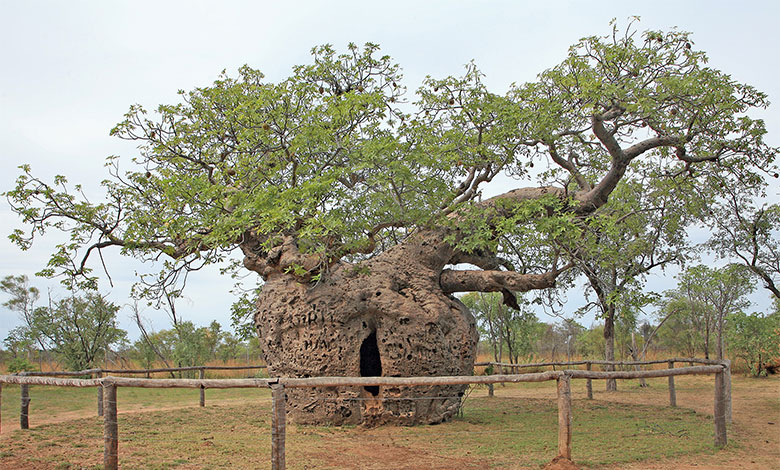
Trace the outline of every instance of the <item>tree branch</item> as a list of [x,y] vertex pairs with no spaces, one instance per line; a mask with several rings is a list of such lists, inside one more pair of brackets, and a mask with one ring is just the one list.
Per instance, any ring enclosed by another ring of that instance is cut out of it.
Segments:
[[543,274],[523,274],[512,271],[480,270],[456,270],[444,269],[440,278],[440,284],[444,293],[467,292],[475,291],[482,292],[502,292],[506,290],[517,292],[525,292],[530,290],[543,289],[555,286],[555,281],[559,274],[571,268],[571,264],[561,268],[557,268]]

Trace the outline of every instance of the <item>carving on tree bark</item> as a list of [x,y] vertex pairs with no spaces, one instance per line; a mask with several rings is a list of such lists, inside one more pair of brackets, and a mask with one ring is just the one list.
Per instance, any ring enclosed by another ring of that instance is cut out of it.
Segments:
[[[299,282],[293,275],[269,269],[267,264],[247,250],[246,266],[266,270],[266,283],[258,300],[255,321],[271,376],[296,377],[321,376],[361,376],[361,348],[370,336],[375,335],[382,376],[468,375],[472,373],[478,339],[474,318],[462,303],[441,288],[439,278],[443,268],[452,256],[454,250],[442,240],[441,231],[421,234],[371,259],[358,264],[337,263],[314,285]],[[459,407],[465,386],[439,386],[435,387],[350,388],[294,389],[288,391],[288,415],[298,423],[363,424],[393,423],[406,425],[443,422],[453,416]]]

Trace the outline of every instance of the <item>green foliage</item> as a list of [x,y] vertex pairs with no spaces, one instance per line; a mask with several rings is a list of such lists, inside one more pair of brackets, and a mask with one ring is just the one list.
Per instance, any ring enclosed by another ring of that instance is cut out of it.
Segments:
[[11,353],[13,357],[19,357],[23,355],[31,355],[35,346],[35,339],[29,327],[23,326],[19,326],[10,330],[9,333],[3,342],[6,347]]
[[32,328],[49,341],[54,350],[64,359],[66,367],[72,370],[83,370],[96,366],[101,354],[113,345],[118,345],[126,340],[126,332],[116,326],[116,315],[120,308],[98,293],[88,293],[83,296],[71,296],[54,303],[51,307],[39,307],[35,309]]
[[766,366],[769,361],[780,357],[780,314],[776,313],[764,316],[759,314],[747,314],[740,311],[729,315],[727,335],[729,343],[729,349],[735,356],[744,360],[750,371],[751,375],[758,377],[767,374]]
[[253,317],[256,308],[255,304],[257,296],[261,292],[262,286],[252,291],[239,292],[238,300],[231,305],[231,324],[237,336],[241,340],[247,340],[255,335],[254,321]]
[[[572,215],[584,200],[600,205],[621,179],[632,182],[623,191],[663,180],[654,193],[678,195],[678,205],[690,210],[698,199],[708,201],[724,185],[761,186],[763,169],[770,169],[775,152],[762,141],[766,131],[761,120],[749,118],[748,111],[769,105],[764,94],[706,65],[707,55],[692,48],[689,33],[650,31],[638,34],[632,25],[603,37],[586,37],[570,48],[567,58],[531,83],[514,85],[504,96],[489,91],[477,66],[469,63],[462,77],[427,78],[409,103],[399,67],[374,44],[350,45],[343,54],[328,46],[315,47],[310,64],[294,67],[290,77],[273,84],[259,71],[244,65],[235,77],[223,73],[211,86],[180,93],[181,101],[149,110],[134,104],[111,134],[138,143],[140,154],[132,171],[121,171],[118,158],[110,157],[105,201],[90,203],[61,175],[48,183],[34,176],[30,167],[24,164],[15,188],[4,193],[30,230],[12,232],[11,239],[23,249],[51,229],[66,231],[71,240],[58,245],[42,275],[67,274],[83,287],[95,287],[96,279],[85,258],[109,246],[143,260],[165,259],[160,276],[147,278],[137,294],[156,298],[184,272],[224,260],[228,253],[242,246],[266,254],[293,242],[311,261],[292,260],[280,267],[305,282],[315,282],[339,259],[353,260],[385,250],[415,230],[443,225],[463,230],[453,241],[463,252],[491,251],[537,270],[557,259],[553,241],[569,245],[581,236],[582,222]],[[538,182],[563,188],[569,196],[493,205],[479,204],[482,187],[500,174],[529,179],[529,168],[540,161],[550,165]],[[611,219],[587,224],[611,235],[620,210]],[[676,236],[686,217],[678,217],[665,229]],[[645,249],[639,246],[626,249],[627,257]]]
[[496,360],[501,361],[503,352],[506,348],[511,363],[518,363],[521,357],[526,357],[531,354],[539,334],[543,331],[543,326],[529,308],[529,304],[522,298],[521,310],[512,309],[503,304],[501,293],[470,293],[463,296],[461,300],[470,310],[476,319],[480,335],[489,341]]
[[[158,357],[153,347],[142,338],[134,341],[128,355],[133,359],[139,362],[142,368],[153,368]],[[149,339],[155,342],[154,335],[149,335],[153,337]],[[157,344],[156,342],[151,344]]]
[[2,303],[2,306],[10,310],[18,312],[24,318],[30,315],[32,311],[34,303],[38,300],[40,293],[38,289],[28,285],[29,281],[26,275],[22,275],[16,276],[10,275],[4,277],[0,283],[0,290],[9,295],[10,299]]
[[197,326],[190,321],[179,321],[169,329],[164,329],[157,332],[148,333],[148,341],[140,339],[135,342],[129,352],[130,356],[147,368],[153,367],[160,358],[157,352],[174,366],[183,367],[204,365],[213,360],[220,360],[225,362],[242,358],[247,362],[253,362],[257,361],[262,351],[256,338],[243,339],[238,336],[227,331],[223,331],[220,324],[213,320],[208,327]]
[[724,258],[734,259],[747,267],[750,271],[773,295],[776,300],[780,299],[780,252],[777,248],[780,244],[780,205],[776,204],[757,207],[754,202],[755,196],[762,195],[760,191],[739,191],[727,188],[727,194],[714,208],[715,217],[710,218],[714,234],[707,244],[708,248]]
[[659,302],[660,309],[657,313],[660,320],[668,316],[663,326],[658,332],[659,342],[665,349],[682,353],[683,357],[695,357],[699,351],[708,356],[708,345],[705,341],[706,331],[713,331],[707,320],[709,313],[704,305],[689,297],[681,290],[672,290],[666,292],[663,300]]
[[211,341],[209,329],[204,327],[197,328],[191,321],[182,321],[173,327],[170,348],[172,353],[172,357],[178,367],[196,366],[204,364],[210,356],[210,345]]
[[113,345],[118,345],[125,341],[126,332],[116,327],[116,317],[119,307],[107,301],[105,297],[95,292],[89,292],[81,296],[74,294],[60,301],[49,300],[48,306],[35,306],[39,291],[34,287],[29,287],[27,276],[6,276],[0,285],[1,290],[11,295],[10,299],[2,305],[20,313],[20,317],[24,324],[12,330],[4,342],[16,358],[20,358],[23,353],[30,357],[36,348],[40,348],[44,351],[50,349],[63,359],[67,367],[73,370],[82,370],[94,366],[100,354]]
[[596,359],[603,359],[605,343],[603,326],[596,326],[585,331],[577,338],[577,350],[579,351],[583,358]]
[[678,289],[666,292],[665,300],[661,303],[663,315],[671,315],[668,321],[668,328],[661,337],[674,342],[679,346],[684,345],[689,352],[694,352],[703,339],[702,347],[705,357],[709,357],[711,344],[710,336],[718,336],[716,349],[719,359],[723,357],[723,347],[725,328],[728,319],[733,315],[740,313],[751,304],[746,297],[756,288],[746,267],[732,264],[721,268],[712,268],[702,265],[693,266],[688,268],[678,276]]
[[24,371],[33,371],[37,368],[24,357],[14,357],[8,362],[7,367],[7,373],[14,373]]

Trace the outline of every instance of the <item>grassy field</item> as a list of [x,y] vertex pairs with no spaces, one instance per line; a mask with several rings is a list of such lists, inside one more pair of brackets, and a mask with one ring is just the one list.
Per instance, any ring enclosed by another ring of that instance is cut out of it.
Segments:
[[[291,469],[337,468],[366,469],[537,468],[555,457],[557,446],[557,412],[553,382],[496,387],[496,397],[487,398],[485,388],[477,388],[466,401],[462,417],[438,426],[365,428],[349,427],[287,426],[287,466]],[[124,389],[119,390],[120,466],[125,469],[168,469],[267,468],[270,460],[270,393],[265,389],[207,390],[207,407],[198,407],[198,390],[181,389]],[[574,383],[573,455],[578,464],[592,468],[683,456],[714,454],[712,416],[683,407],[674,409],[658,404],[636,404],[652,395],[662,404],[666,391],[663,381],[653,381],[650,390],[640,389],[632,382],[621,382],[621,392],[613,394],[597,393],[596,400],[584,400],[584,382]],[[18,420],[19,387],[4,386],[2,404],[4,430],[0,442],[0,468],[37,469],[65,469],[100,468],[102,463],[102,419],[95,417],[95,389],[31,387],[31,430],[8,430],[9,419]],[[711,400],[712,378],[678,379],[678,393],[680,397],[704,395]],[[739,440],[732,438],[732,447],[739,448]]]

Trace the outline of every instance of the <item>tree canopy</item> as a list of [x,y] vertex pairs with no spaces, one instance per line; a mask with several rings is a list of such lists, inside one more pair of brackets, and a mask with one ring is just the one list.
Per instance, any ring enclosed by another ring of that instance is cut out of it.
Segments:
[[[707,65],[707,55],[695,49],[689,33],[674,30],[638,33],[632,24],[623,30],[614,25],[610,35],[587,37],[571,47],[562,63],[540,74],[535,82],[514,85],[503,95],[489,90],[478,67],[470,63],[461,77],[427,78],[411,98],[399,67],[374,44],[350,45],[343,54],[328,46],[314,47],[310,64],[294,67],[288,79],[270,83],[260,71],[244,65],[234,78],[223,72],[212,86],[181,92],[180,103],[159,106],[153,113],[135,104],[111,133],[139,144],[132,170],[124,170],[118,157],[109,157],[105,201],[91,202],[63,176],[43,182],[28,165],[6,198],[30,229],[10,236],[23,249],[51,228],[68,232],[71,240],[57,248],[43,274],[65,274],[93,287],[97,279],[88,260],[109,246],[142,260],[165,260],[161,273],[147,283],[142,295],[157,296],[184,273],[225,259],[228,253],[241,248],[246,266],[265,278],[282,272],[302,283],[316,282],[337,263],[358,261],[377,255],[422,230],[446,228],[445,240],[457,249],[451,263],[467,262],[482,269],[481,274],[454,269],[441,273],[443,291],[515,291],[548,286],[559,273],[560,241],[575,245],[620,182],[644,186],[648,180],[665,182],[667,192],[684,186],[684,196],[707,202],[720,195],[722,187],[761,187],[767,172],[776,176],[773,160],[777,150],[764,143],[765,124],[748,113],[769,104],[764,94]],[[519,181],[518,187],[483,201],[482,190],[500,174]]]

